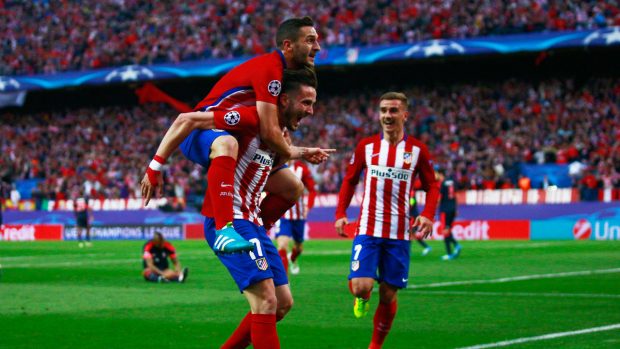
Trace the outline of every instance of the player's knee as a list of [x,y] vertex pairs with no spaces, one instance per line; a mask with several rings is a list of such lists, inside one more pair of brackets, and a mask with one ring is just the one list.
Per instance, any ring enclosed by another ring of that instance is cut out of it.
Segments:
[[276,314],[277,318],[280,319],[284,318],[284,317],[291,309],[293,305],[293,299],[289,297],[290,298],[288,298],[284,300],[279,300],[278,304],[278,308]]
[[276,297],[275,294],[271,294],[267,295],[264,295],[259,301],[257,305],[258,309],[257,309],[259,313],[266,314],[271,314],[275,313],[278,307],[278,302]]
[[352,291],[355,297],[366,297],[372,290],[372,284],[362,283],[354,283],[352,286]]
[[237,157],[238,149],[238,142],[233,136],[225,135],[226,136],[221,136],[217,138],[213,142],[211,151],[212,157],[223,156],[229,156],[235,158]]

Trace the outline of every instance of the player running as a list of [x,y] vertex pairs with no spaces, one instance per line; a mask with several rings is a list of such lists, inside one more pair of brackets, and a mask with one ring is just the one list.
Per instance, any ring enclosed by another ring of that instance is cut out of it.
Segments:
[[[294,275],[299,274],[300,268],[297,260],[303,250],[304,235],[307,215],[314,205],[314,201],[316,196],[315,182],[308,168],[303,162],[299,161],[289,161],[289,167],[294,174],[299,178],[306,188],[308,195],[302,195],[294,206],[289,209],[279,221],[279,229],[276,234],[276,242],[280,256],[286,270],[291,272]],[[291,238],[294,244],[290,253],[288,252]],[[285,138],[290,143],[290,135],[286,131]]]
[[[289,146],[285,141],[278,123],[277,103],[282,87],[282,76],[284,68],[295,69],[314,66],[314,58],[320,47],[312,19],[305,17],[288,19],[279,26],[276,35],[277,50],[251,59],[233,69],[220,79],[205,98],[196,106],[195,111],[226,111],[245,106],[255,106],[259,116],[261,139],[283,159],[304,159],[314,162],[327,158],[327,153],[318,148],[305,148]],[[180,145],[185,156],[208,169],[207,180],[210,184],[209,199],[213,202],[216,231],[227,243],[220,245],[220,252],[227,253],[253,249],[253,245],[241,238],[234,229],[232,222],[233,177],[239,146],[236,138],[215,128],[219,126],[213,120],[213,113],[181,113],[166,133],[142,181],[142,193],[147,205],[155,186],[162,193],[162,167],[169,155]],[[303,185],[290,170],[281,170],[269,178],[277,184],[265,187],[270,194],[260,203],[265,226],[271,226],[295,203],[303,191]],[[229,113],[224,119],[226,125],[234,126],[239,122],[238,113]]]
[[[444,242],[446,250],[446,255],[442,256],[442,260],[452,260],[458,257],[461,251],[461,246],[454,237],[451,231],[453,223],[456,217],[457,211],[456,188],[456,181],[451,177],[446,177],[445,170],[437,170],[436,177],[440,185],[440,203],[439,208],[440,218],[443,223],[444,228],[443,229]],[[454,246],[454,252],[452,252],[451,246]]]
[[[363,170],[367,169],[364,184],[364,194],[358,226],[353,243],[349,280],[350,291],[355,296],[354,309],[355,317],[360,318],[366,315],[369,310],[369,299],[376,279],[379,283],[379,304],[375,313],[373,334],[369,349],[380,348],[390,330],[397,308],[397,291],[407,286],[410,258],[410,240],[413,228],[417,228],[420,234],[425,237],[432,233],[433,219],[437,206],[439,191],[430,161],[430,155],[425,145],[404,133],[404,123],[408,116],[408,101],[404,94],[396,92],[389,92],[381,96],[379,108],[382,133],[361,140],[357,147],[348,167],[339,195],[336,217],[335,227],[339,235],[345,236],[344,227],[348,222],[346,210],[350,203]],[[420,175],[422,188],[426,193],[426,204],[423,212],[416,218],[412,227],[409,226],[409,194],[412,188],[416,174]]]

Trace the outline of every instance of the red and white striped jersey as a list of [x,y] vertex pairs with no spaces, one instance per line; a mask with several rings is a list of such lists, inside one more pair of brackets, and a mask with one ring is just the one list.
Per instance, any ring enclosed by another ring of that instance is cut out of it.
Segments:
[[289,167],[293,172],[302,182],[307,190],[308,194],[304,193],[299,199],[297,203],[286,212],[283,218],[291,220],[301,220],[306,219],[307,211],[305,213],[306,205],[309,211],[313,207],[316,194],[315,184],[310,171],[306,165],[301,161],[294,161]]
[[427,192],[425,208],[421,215],[433,220],[437,206],[439,191],[427,148],[419,141],[410,136],[405,136],[397,145],[391,145],[379,134],[362,140],[358,145],[348,167],[347,172],[340,191],[336,215],[337,219],[346,217],[346,210],[350,203],[362,171],[366,168],[366,174],[364,182],[364,193],[358,227],[355,234],[402,240],[410,240],[409,227],[410,229],[409,214],[410,207],[409,198],[416,174],[420,175],[423,190]]
[[[232,133],[239,143],[239,152],[235,172],[233,188],[234,192],[233,202],[234,218],[248,220],[258,225],[262,225],[262,221],[260,217],[259,201],[265,185],[274,163],[275,157],[275,153],[267,148],[267,146],[261,143],[259,135],[257,135],[258,127],[254,129],[237,130],[240,132]],[[203,202],[202,215],[209,217],[214,217],[212,205],[208,193],[208,188]],[[258,115],[254,108],[246,108],[247,113],[242,113],[241,118],[248,117],[254,118],[252,122],[258,125]]]

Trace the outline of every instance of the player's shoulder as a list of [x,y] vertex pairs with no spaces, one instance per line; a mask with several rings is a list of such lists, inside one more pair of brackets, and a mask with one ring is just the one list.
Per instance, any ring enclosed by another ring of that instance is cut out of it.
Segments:
[[175,250],[173,246],[170,242],[166,241],[165,243],[164,241],[164,248],[170,250],[170,251],[174,251]]
[[273,69],[278,72],[282,73],[285,65],[283,56],[280,51],[277,50],[270,53],[263,54],[252,58],[247,61],[239,66],[244,69],[254,69],[258,68],[263,69]]
[[153,245],[152,241],[148,241],[144,244],[143,249],[145,251],[150,251],[153,246]]
[[380,134],[376,134],[364,138],[359,141],[358,146],[359,147],[363,147],[369,144],[382,141],[381,140],[381,136]]
[[412,145],[420,148],[426,150],[427,148],[427,146],[420,140],[411,135],[407,135],[407,137],[406,142],[412,144]]

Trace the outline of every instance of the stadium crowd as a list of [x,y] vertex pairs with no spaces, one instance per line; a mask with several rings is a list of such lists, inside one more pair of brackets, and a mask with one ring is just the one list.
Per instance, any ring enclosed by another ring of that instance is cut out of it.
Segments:
[[83,70],[130,64],[148,64],[212,58],[226,58],[270,52],[274,47],[275,28],[280,21],[288,17],[308,15],[315,19],[324,46],[376,45],[390,43],[406,43],[435,38],[459,38],[532,32],[586,29],[620,25],[620,8],[617,0],[605,1],[596,0],[580,1],[529,0],[494,1],[480,0],[409,1],[405,0],[305,1],[230,0],[187,2],[168,2],[125,0],[87,1],[6,1],[0,1],[0,75],[51,74],[62,71]]
[[[411,102],[407,132],[421,139],[428,145],[437,166],[455,175],[461,189],[523,187],[524,183],[520,178],[520,163],[545,164],[570,164],[574,187],[601,188],[620,188],[620,79],[590,79],[584,86],[577,86],[573,80],[549,80],[536,84],[513,80],[500,83],[457,84],[433,86],[417,86],[404,89]],[[0,178],[11,182],[22,179],[44,179],[32,194],[37,198],[62,199],[76,197],[82,190],[93,198],[130,198],[139,196],[138,185],[150,154],[154,154],[157,141],[178,113],[165,105],[148,104],[140,106],[74,110],[25,115],[2,113],[0,127],[0,151],[7,156],[0,157]],[[355,145],[363,136],[378,132],[377,98],[383,91],[370,90],[365,92],[355,91],[341,95],[320,96],[315,113],[321,127],[302,127],[293,134],[295,144],[339,149],[327,163],[311,168],[321,193],[336,193],[340,187],[344,171]],[[186,197],[191,193],[198,202],[204,191],[204,171],[185,160],[178,151],[168,163],[165,189],[167,197]]]

